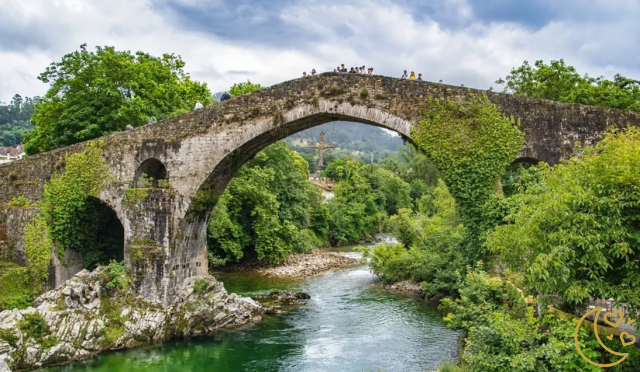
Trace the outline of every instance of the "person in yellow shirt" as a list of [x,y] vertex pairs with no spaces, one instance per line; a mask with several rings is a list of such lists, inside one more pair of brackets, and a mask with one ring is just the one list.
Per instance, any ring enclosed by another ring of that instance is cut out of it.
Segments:
[[415,71],[412,71],[409,77],[409,80],[416,80],[416,76],[414,72]]

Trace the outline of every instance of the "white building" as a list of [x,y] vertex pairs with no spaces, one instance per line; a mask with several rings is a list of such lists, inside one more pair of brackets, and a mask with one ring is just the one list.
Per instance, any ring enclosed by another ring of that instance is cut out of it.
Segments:
[[24,151],[20,145],[19,144],[16,148],[8,147],[0,147],[0,164],[5,163],[12,161],[21,159],[24,155]]

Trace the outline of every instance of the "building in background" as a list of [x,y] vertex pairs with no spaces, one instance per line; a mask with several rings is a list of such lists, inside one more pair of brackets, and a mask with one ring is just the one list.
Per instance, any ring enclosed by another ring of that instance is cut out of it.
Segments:
[[19,144],[16,148],[8,147],[0,147],[0,164],[5,163],[16,160],[20,160],[24,156],[24,152],[21,146]]

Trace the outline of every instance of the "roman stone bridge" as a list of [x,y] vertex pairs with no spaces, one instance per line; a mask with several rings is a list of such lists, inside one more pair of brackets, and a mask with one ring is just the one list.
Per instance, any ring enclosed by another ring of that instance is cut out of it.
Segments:
[[[412,126],[420,121],[419,111],[430,97],[449,97],[464,99],[472,92],[479,95],[483,92],[447,85],[374,76],[323,74],[317,76],[294,80],[150,125],[104,137],[103,153],[113,177],[99,198],[115,211],[124,229],[124,258],[132,266],[142,294],[150,300],[166,302],[178,282],[188,277],[207,273],[207,256],[206,242],[208,217],[228,183],[241,166],[265,147],[296,132],[321,124],[338,120],[358,122],[390,129],[410,138]],[[519,119],[527,141],[519,155],[520,161],[543,161],[552,164],[569,155],[576,143],[591,144],[609,125],[640,125],[640,114],[610,109],[560,103],[487,92],[488,98],[505,113]],[[53,174],[64,170],[64,154],[83,151],[85,144],[81,143],[0,166],[0,222],[6,229],[8,242],[15,250],[16,260],[24,262],[24,225],[39,212],[35,209],[5,206],[14,196],[26,196],[31,203],[38,203],[43,193],[43,187]],[[52,253],[52,285],[58,284],[81,269],[77,252],[67,252],[62,263]],[[167,179],[172,187],[139,189],[143,172],[157,179]],[[130,255],[135,246],[136,256]]]

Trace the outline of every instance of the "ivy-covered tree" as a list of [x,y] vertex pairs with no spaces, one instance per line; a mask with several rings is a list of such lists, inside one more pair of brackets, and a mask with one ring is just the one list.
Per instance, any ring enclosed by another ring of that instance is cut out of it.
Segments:
[[481,250],[480,237],[487,228],[484,224],[484,206],[495,193],[499,178],[521,149],[524,143],[524,133],[520,131],[518,122],[502,113],[485,95],[480,96],[470,95],[467,101],[461,101],[447,98],[439,99],[435,98],[431,99],[420,124],[413,128],[412,137],[418,148],[424,151],[437,167],[452,196],[456,201],[457,210],[468,233],[465,253],[468,259],[475,260],[482,257],[486,253]]
[[180,57],[173,54],[165,54],[161,57],[156,57],[143,52],[116,51],[114,47],[97,47],[95,52],[88,51],[85,44],[79,50],[66,55],[58,62],[54,62],[37,78],[43,82],[51,85],[46,95],[38,100],[31,122],[36,128],[26,136],[25,151],[29,154],[39,153],[124,130],[127,125],[135,127],[146,124],[149,117],[162,119],[191,110],[197,100],[204,104],[211,102],[211,94],[206,85],[192,80],[184,70],[185,63]]
[[563,59],[556,61],[551,61],[549,65],[540,60],[536,61],[532,67],[527,60],[520,67],[512,69],[509,75],[496,81],[499,84],[505,84],[505,92],[528,97],[541,98],[557,101],[615,108],[636,111],[640,111],[640,80],[633,80],[620,75],[615,75],[613,81],[600,77],[593,78],[587,75],[580,75],[574,67],[567,65]]

